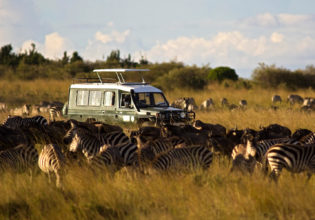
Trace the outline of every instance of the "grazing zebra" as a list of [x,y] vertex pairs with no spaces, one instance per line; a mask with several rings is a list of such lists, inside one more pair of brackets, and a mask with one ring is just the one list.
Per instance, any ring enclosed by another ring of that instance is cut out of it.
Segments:
[[213,153],[206,147],[200,146],[198,147],[192,147],[178,148],[171,150],[166,153],[161,155],[154,160],[152,166],[154,169],[159,170],[164,170],[164,171],[177,168],[180,169],[195,169],[199,167],[202,167],[203,169],[207,169],[210,165],[212,163]]
[[96,155],[100,152],[102,146],[104,149],[104,145],[107,147],[114,146],[118,146],[128,144],[130,143],[129,137],[119,130],[107,133],[103,133],[96,127],[92,125],[98,132],[93,132],[88,128],[83,126],[79,126],[72,124],[72,128],[69,130],[64,139],[65,144],[70,143],[70,151],[75,152],[81,150],[84,155],[88,158],[92,157]]
[[[245,167],[246,163],[248,167],[245,169],[252,171],[254,168],[256,163],[262,165],[264,161],[263,161],[266,153],[270,147],[276,144],[282,143],[289,144],[300,144],[300,142],[289,138],[268,139],[255,142],[253,136],[249,136],[246,144],[245,149],[240,146],[236,148],[234,148],[232,153],[233,163],[232,170],[237,169],[242,169]],[[238,156],[238,155],[242,155],[243,156]]]
[[124,163],[121,156],[120,155],[119,148],[117,147],[108,147],[95,156],[88,159],[88,162],[91,168],[94,169],[102,170],[102,169],[106,168],[113,172],[117,171],[123,167]]
[[9,128],[13,129],[24,128],[28,128],[35,125],[43,126],[47,126],[48,124],[47,119],[42,116],[40,116],[40,115],[28,118],[23,118],[19,116],[13,116],[9,115],[7,119],[4,121],[3,125]]
[[209,110],[213,108],[214,108],[215,105],[212,98],[210,98],[202,102],[199,108],[201,110]]
[[47,144],[49,145],[45,145],[39,155],[38,164],[39,168],[45,173],[47,173],[49,178],[49,182],[51,181],[50,178],[50,174],[54,172],[56,179],[56,185],[59,189],[62,185],[62,179],[64,172],[66,161],[64,156],[61,151],[61,149],[58,145],[54,144]]
[[99,169],[106,168],[110,168],[113,172],[118,170],[124,166],[133,166],[137,164],[137,147],[138,146],[133,143],[129,143],[127,144],[123,144],[119,146],[103,147],[100,152],[96,155],[87,159],[90,166],[94,169],[95,168]]
[[257,143],[253,141],[249,140],[247,141],[246,150],[246,154],[251,156],[255,158],[257,162],[262,162],[266,153],[270,147],[276,144],[282,143],[287,144],[300,144],[300,142],[298,141],[293,140],[289,138],[279,138],[277,139],[270,139],[258,141]]
[[33,145],[29,145],[21,144],[17,146],[16,147],[1,151],[0,152],[0,171],[3,172],[9,170],[11,170],[17,172],[24,172],[28,170],[29,169],[32,174],[32,170],[36,167],[38,160],[38,153],[36,149]]
[[267,169],[268,164],[271,171],[271,177],[276,180],[279,176],[282,169],[285,168],[291,172],[296,173],[307,171],[309,179],[315,171],[315,145],[302,145],[282,144],[278,144],[273,146],[267,151],[265,161],[265,165]]
[[181,139],[176,137],[173,137],[169,138],[160,138],[155,140],[148,143],[143,147],[139,149],[139,163],[152,162],[157,156],[167,152],[170,150],[174,149],[175,147],[179,145],[184,144],[184,141]]

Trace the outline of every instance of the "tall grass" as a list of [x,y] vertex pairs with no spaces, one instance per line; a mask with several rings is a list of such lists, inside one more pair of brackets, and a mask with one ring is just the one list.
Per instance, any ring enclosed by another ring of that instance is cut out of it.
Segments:
[[[7,172],[0,176],[0,219],[138,219],[238,219],[242,218],[251,219],[315,219],[315,180],[314,175],[307,183],[305,174],[292,175],[284,170],[277,184],[269,180],[257,169],[251,176],[238,173],[230,173],[230,162],[226,159],[215,159],[209,170],[186,173],[174,173],[162,174],[151,171],[149,175],[143,175],[133,171],[124,169],[120,171],[113,177],[105,172],[94,173],[84,168],[74,167],[68,170],[65,178],[63,190],[57,189],[53,182],[49,184],[46,176],[39,172],[31,179],[29,173],[15,174]],[[314,113],[303,113],[295,106],[291,107],[285,103],[281,104],[278,110],[271,110],[271,96],[276,93],[285,98],[290,92],[283,90],[276,91],[259,89],[247,90],[243,89],[225,88],[218,85],[213,85],[203,91],[175,91],[165,93],[168,99],[173,100],[179,97],[194,97],[198,105],[206,98],[213,98],[217,106],[215,110],[208,112],[197,112],[197,118],[206,122],[222,124],[228,128],[244,128],[248,127],[256,129],[275,122],[288,127],[293,131],[298,128],[307,128],[315,131],[314,118]],[[49,81],[37,80],[33,82],[0,82],[1,90],[0,96],[2,100],[9,100],[12,105],[23,103],[37,103],[42,100],[58,100],[63,101],[67,100],[68,87],[71,82],[63,81]],[[248,108],[244,111],[240,110],[230,111],[219,106],[219,99],[226,96],[231,103],[237,104],[240,99],[248,99]],[[314,91],[310,90],[294,92],[303,96],[314,96]],[[7,113],[0,113],[1,120],[7,117]]]

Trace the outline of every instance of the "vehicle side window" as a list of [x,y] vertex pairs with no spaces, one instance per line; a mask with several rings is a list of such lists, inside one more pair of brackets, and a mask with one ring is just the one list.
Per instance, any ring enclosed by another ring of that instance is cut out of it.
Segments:
[[120,106],[126,108],[130,108],[131,102],[131,95],[128,93],[124,93],[122,94],[121,95],[121,99]]
[[89,106],[100,106],[101,102],[101,91],[90,91],[89,98]]
[[84,106],[88,105],[89,95],[89,91],[87,90],[79,90],[77,91],[77,95],[76,104],[79,106]]
[[109,106],[114,106],[115,104],[115,92],[111,91],[106,91],[104,94],[104,106],[111,107]]

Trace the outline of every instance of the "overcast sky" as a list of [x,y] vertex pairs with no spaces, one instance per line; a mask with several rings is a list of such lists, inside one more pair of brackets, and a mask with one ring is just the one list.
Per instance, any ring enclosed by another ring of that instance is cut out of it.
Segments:
[[31,43],[35,43],[38,50],[46,57],[54,59],[60,59],[66,50],[70,54],[76,50],[86,60],[92,61],[105,59],[112,50],[120,49],[122,58],[130,54],[136,62],[142,55],[152,62],[160,62],[174,60],[181,61],[188,65],[208,65],[215,67],[224,65],[234,68],[239,76],[248,78],[259,63],[274,64],[294,70],[300,68],[304,69],[308,65],[315,65],[315,1],[309,0],[207,0],[89,0],[0,0],[0,46],[11,44],[17,53],[29,48]]

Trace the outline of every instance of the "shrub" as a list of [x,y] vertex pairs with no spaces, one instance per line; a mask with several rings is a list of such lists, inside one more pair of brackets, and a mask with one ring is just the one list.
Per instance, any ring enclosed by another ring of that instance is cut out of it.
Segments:
[[293,71],[283,68],[276,67],[275,65],[267,65],[263,63],[259,63],[259,67],[255,68],[252,75],[253,80],[265,87],[269,87],[278,88],[280,85],[290,89],[307,88],[312,87],[310,88],[315,88],[315,80],[314,67],[309,66],[304,70],[299,70]]
[[208,78],[209,80],[218,81],[221,83],[223,80],[227,79],[235,81],[238,80],[238,76],[235,71],[235,70],[229,67],[227,67],[221,66],[223,67],[219,67],[212,69],[208,75]]
[[176,88],[197,89],[202,89],[207,85],[207,81],[206,77],[209,70],[209,68],[198,68],[194,66],[193,67],[189,67],[174,69],[169,72],[169,73],[162,76],[158,78],[154,84],[159,87],[165,90],[172,90]]

